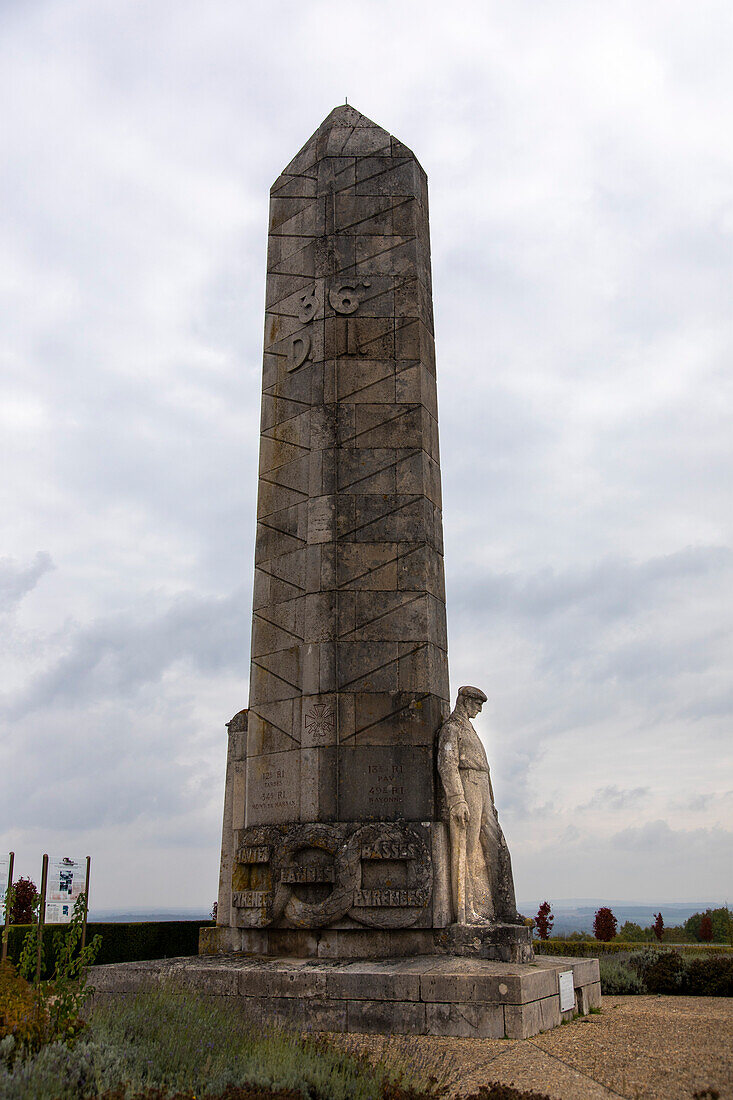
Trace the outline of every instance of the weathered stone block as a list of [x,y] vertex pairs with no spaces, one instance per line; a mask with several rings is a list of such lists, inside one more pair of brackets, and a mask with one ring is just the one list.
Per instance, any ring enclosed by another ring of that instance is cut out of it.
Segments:
[[440,701],[433,695],[427,693],[430,683],[426,680],[423,684],[424,691],[405,691],[385,693],[362,693],[355,696],[355,717],[353,733],[354,743],[361,745],[393,745],[398,741],[404,745],[414,744],[432,746],[434,739],[433,730],[441,721]]
[[326,981],[330,997],[356,1000],[391,1001],[420,1001],[420,974],[407,971],[401,966],[401,961],[392,963],[360,961],[349,966],[343,966],[328,974]]
[[285,752],[271,753],[251,758],[248,764],[247,824],[252,824],[298,821],[300,813],[300,770],[301,758],[299,750],[290,750]]
[[586,1015],[590,1013],[591,1008],[600,1008],[601,1004],[601,986],[599,981],[594,983],[577,987],[576,990],[577,1006],[578,1012],[582,1015]]
[[427,1034],[438,1036],[448,1036],[478,1038],[504,1038],[505,1033],[504,1010],[500,1004],[462,1003],[430,1003],[425,1005],[425,1030]]
[[423,1004],[410,1001],[362,1000],[351,1000],[347,1003],[347,1027],[349,1032],[357,1033],[398,1034],[425,1034],[425,1008]]
[[341,820],[430,820],[433,806],[433,775],[432,752],[427,747],[397,745],[388,747],[372,746],[342,747],[339,753],[339,784],[338,815]]
[[327,993],[327,974],[323,969],[319,969],[307,964],[307,960],[288,960],[287,966],[284,962],[278,966],[260,967],[255,965],[240,969],[238,976],[238,992],[242,997],[281,998],[287,997],[300,998],[324,997]]
[[348,1024],[347,1002],[323,1001],[313,997],[281,997],[261,997],[245,998],[244,1003],[249,1011],[259,1018],[271,1021],[276,1025],[288,1029],[336,1032],[346,1032]]
[[435,1002],[483,1002],[524,1004],[557,994],[557,979],[555,971],[532,971],[518,972],[506,964],[485,962],[479,968],[468,958],[446,959],[446,965],[423,976],[421,980],[421,996],[424,1001]]
[[559,994],[520,1005],[508,1004],[504,1005],[506,1037],[511,1038],[527,1038],[559,1025],[561,1021],[559,1006]]

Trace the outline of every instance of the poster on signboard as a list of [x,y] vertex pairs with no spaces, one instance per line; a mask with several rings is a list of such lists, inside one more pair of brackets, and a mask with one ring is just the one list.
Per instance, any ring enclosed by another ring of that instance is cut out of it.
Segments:
[[72,858],[67,856],[61,857],[49,856],[45,916],[46,923],[63,923],[70,922],[76,900],[84,891],[86,872],[86,860]]

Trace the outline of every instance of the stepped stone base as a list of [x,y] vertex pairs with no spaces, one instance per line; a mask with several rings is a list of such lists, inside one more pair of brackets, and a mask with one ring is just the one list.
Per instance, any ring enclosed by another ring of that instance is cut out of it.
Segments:
[[200,955],[241,953],[247,956],[290,957],[305,957],[331,959],[353,959],[401,957],[442,954],[468,956],[510,963],[530,963],[534,960],[530,930],[524,925],[493,923],[489,925],[451,925],[442,929],[363,929],[359,928],[293,929],[281,928],[249,929],[221,926],[203,927],[200,931]]
[[[90,980],[97,998],[138,992],[167,979],[183,989],[224,1000],[235,1009],[290,1027],[315,1031],[501,1038],[528,1038],[601,1004],[598,960],[543,956],[531,964],[512,964],[477,958],[441,955],[354,961],[302,958],[248,958],[238,954],[92,966]],[[560,973],[572,970],[575,1006],[563,1012],[560,1007]]]

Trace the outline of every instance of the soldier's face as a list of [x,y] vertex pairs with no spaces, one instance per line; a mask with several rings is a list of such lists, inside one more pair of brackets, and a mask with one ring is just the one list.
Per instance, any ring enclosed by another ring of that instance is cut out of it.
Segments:
[[482,702],[474,697],[466,697],[466,706],[470,719],[475,717],[482,711]]

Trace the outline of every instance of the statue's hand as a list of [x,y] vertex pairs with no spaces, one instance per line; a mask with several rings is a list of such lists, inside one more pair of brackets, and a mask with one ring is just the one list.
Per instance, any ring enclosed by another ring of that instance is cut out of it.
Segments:
[[467,803],[464,801],[459,801],[452,806],[450,812],[451,819],[465,828],[469,822],[470,814]]

